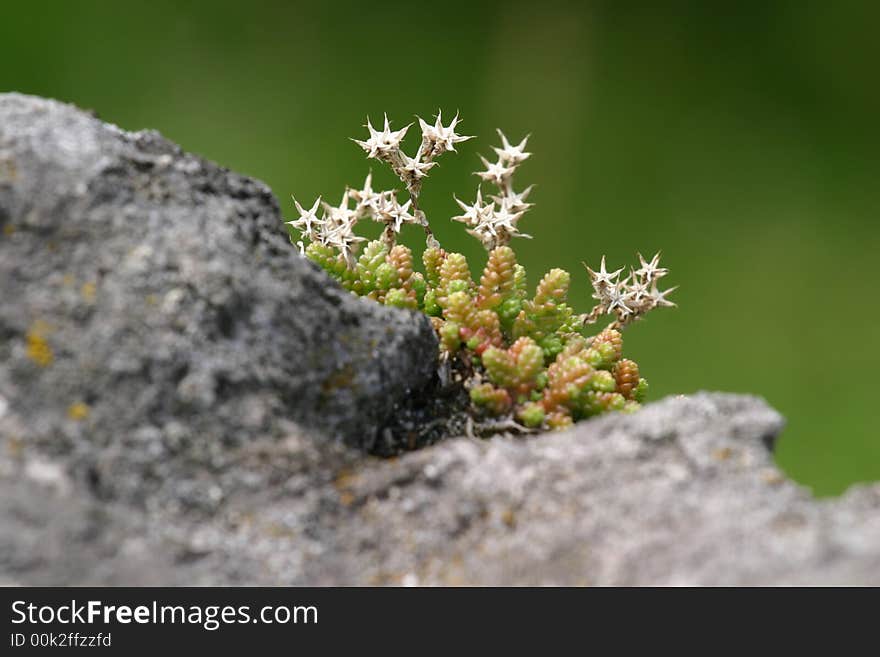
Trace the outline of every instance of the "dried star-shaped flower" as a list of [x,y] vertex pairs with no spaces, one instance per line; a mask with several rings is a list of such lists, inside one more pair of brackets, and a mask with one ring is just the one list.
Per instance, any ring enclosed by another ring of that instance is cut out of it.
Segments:
[[666,296],[670,294],[678,288],[678,285],[661,292],[657,287],[656,282],[654,282],[649,293],[649,297],[653,303],[654,306],[659,307],[676,307],[675,303],[667,299]]
[[331,245],[335,239],[336,234],[339,232],[340,228],[331,218],[328,214],[325,214],[320,225],[313,241],[316,241],[322,244]]
[[396,193],[392,191],[388,191],[380,193],[377,203],[377,210],[373,220],[384,223],[391,221],[390,213],[392,209],[398,205]]
[[384,141],[380,132],[376,131],[372,126],[368,116],[366,126],[370,133],[370,137],[366,140],[360,140],[352,138],[352,140],[364,149],[367,153],[367,158],[374,158],[378,157],[380,153],[384,151],[385,147]]
[[507,208],[503,206],[495,212],[492,222],[496,228],[502,228],[511,233],[517,232],[516,224],[523,215],[524,211],[516,212],[512,212]]
[[629,300],[629,296],[625,287],[623,284],[617,284],[604,291],[608,301],[606,312],[610,313],[616,311],[622,318],[633,313],[632,309],[626,305]]
[[486,169],[485,171],[475,172],[475,174],[484,180],[495,184],[500,187],[504,185],[509,178],[513,175],[516,167],[508,167],[501,161],[494,163],[490,163],[485,157],[479,156]]
[[584,261],[582,263],[589,275],[593,286],[596,291],[600,292],[604,290],[608,287],[613,287],[617,285],[617,278],[624,268],[609,273],[606,269],[606,260],[603,254],[600,267],[599,272],[593,271]]
[[436,166],[436,162],[422,162],[415,158],[411,158],[404,155],[403,158],[404,164],[401,168],[407,178],[416,181],[427,176],[427,171]]
[[[504,207],[495,211],[493,203],[485,208],[489,210],[477,220],[467,232],[481,241],[482,245],[488,250],[500,246],[509,244],[511,238],[516,237],[531,238],[530,235],[520,232],[516,224],[523,212],[512,213]],[[459,220],[464,220],[468,217],[460,217]]]
[[628,278],[629,281],[628,286],[629,295],[633,302],[637,303],[642,299],[648,295],[648,282],[639,276],[637,272],[631,270],[630,275]]
[[513,227],[495,224],[495,228],[500,237],[497,244],[502,245],[509,244],[511,238],[518,237],[528,239],[532,239],[532,235],[521,232],[517,227],[513,226]]
[[524,212],[534,206],[534,204],[526,202],[527,197],[535,186],[531,185],[519,193],[509,190],[504,196],[492,196],[491,198],[502,207],[505,207],[514,212]]
[[499,128],[497,132],[502,141],[502,148],[492,147],[499,157],[500,161],[506,164],[515,166],[519,164],[529,157],[532,153],[524,152],[529,136],[528,134],[517,146],[512,146]]
[[356,244],[366,241],[365,238],[358,236],[353,233],[351,224],[340,224],[325,234],[325,243],[336,248],[344,258],[348,267],[353,269],[356,264],[354,256],[354,248]]
[[316,229],[320,227],[322,223],[322,219],[318,218],[316,212],[321,202],[321,197],[319,196],[313,205],[308,211],[304,209],[292,195],[296,209],[299,214],[299,219],[286,222],[288,224],[299,230],[304,234],[311,236],[316,234]]
[[645,281],[650,282],[654,281],[664,276],[668,273],[668,269],[658,267],[661,254],[659,252],[654,255],[650,262],[646,262],[641,253],[637,254],[641,264],[642,265],[635,273],[643,278]]
[[452,217],[452,221],[457,221],[473,227],[485,222],[490,222],[494,214],[494,203],[484,203],[481,190],[478,186],[476,200],[473,205],[468,205],[460,200],[453,196],[454,200],[465,213],[458,216]]
[[418,116],[423,138],[423,149],[428,157],[435,157],[447,151],[456,152],[455,144],[471,139],[473,136],[457,135],[454,130],[460,119],[457,113],[449,125],[445,127],[442,124],[442,111],[438,110],[436,121],[433,127]]
[[350,190],[346,189],[343,194],[342,198],[338,207],[332,206],[326,203],[323,204],[326,213],[334,227],[344,226],[350,229],[357,223],[358,215],[357,211],[353,210],[349,207],[350,203]]
[[364,216],[375,217],[378,212],[382,197],[385,192],[375,192],[372,188],[372,172],[369,172],[364,182],[363,188],[359,190],[355,189],[350,190],[350,196],[357,204],[355,211],[359,217]]
[[382,158],[387,156],[391,153],[399,150],[401,142],[405,136],[407,131],[412,124],[406,126],[400,130],[396,131],[391,131],[387,113],[384,118],[384,126],[382,131],[378,131],[374,129],[368,117],[366,126],[371,136],[364,141],[352,139],[368,153],[367,158]]
[[487,250],[490,250],[497,245],[498,236],[491,222],[483,222],[472,228],[467,229],[466,232],[478,239]]
[[407,200],[404,204],[400,205],[395,201],[391,208],[386,211],[390,220],[388,224],[396,234],[400,232],[404,224],[421,224],[418,218],[409,211],[412,204],[412,200]]

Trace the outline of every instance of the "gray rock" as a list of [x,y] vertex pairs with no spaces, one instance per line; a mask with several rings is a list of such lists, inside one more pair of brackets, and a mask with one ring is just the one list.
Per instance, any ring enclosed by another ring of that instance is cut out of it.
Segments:
[[386,308],[346,293],[295,251],[283,231],[277,203],[267,186],[185,153],[154,132],[126,133],[68,105],[13,93],[0,96],[0,398],[26,431],[15,438],[34,448],[71,461],[101,495],[140,498],[157,488],[173,486],[168,498],[190,497],[192,502],[211,505],[211,497],[201,482],[227,463],[231,448],[261,436],[283,436],[292,420],[323,435],[370,449],[398,408],[432,382],[436,368],[436,339],[428,320],[420,314]]
[[806,490],[786,480],[773,463],[770,447],[784,424],[781,417],[760,399],[737,395],[703,394],[653,403],[636,415],[613,415],[584,423],[569,432],[523,439],[451,440],[390,462],[369,461],[335,467],[332,478],[301,492],[260,494],[254,502],[238,498],[221,521],[199,525],[200,545],[214,573],[227,572],[227,562],[242,568],[248,556],[259,574],[244,575],[245,580],[297,584],[484,584],[576,585],[880,584],[880,486],[856,488],[839,500],[815,501]]
[[[701,394],[653,403],[635,415],[613,415],[586,422],[565,433],[526,440],[454,441],[409,456],[399,463],[366,469],[348,476],[350,505],[370,521],[346,524],[346,545],[372,544],[377,553],[361,576],[379,581],[442,584],[731,585],[805,583],[880,584],[880,486],[857,488],[838,500],[816,501],[806,490],[786,480],[773,463],[770,448],[783,426],[783,419],[760,399],[737,395]],[[343,567],[330,562],[328,573]],[[352,555],[344,555],[339,564],[347,564]]]
[[[211,515],[156,504],[122,515],[114,503],[97,504],[85,491],[65,495],[63,505],[51,465],[18,467],[16,475],[0,473],[0,492],[17,476],[45,489],[40,495],[20,494],[18,514],[43,517],[48,537],[22,565],[21,542],[34,535],[36,521],[0,524],[0,572],[16,583],[96,583],[320,585],[356,584],[637,585],[880,584],[880,485],[856,487],[840,499],[818,501],[783,476],[774,465],[770,449],[784,421],[759,398],[703,393],[651,403],[635,415],[612,415],[583,423],[568,432],[524,438],[452,439],[391,461],[361,456],[294,431],[281,441],[259,440],[235,449],[234,466],[213,472],[211,482],[221,493]],[[79,517],[67,511],[72,502],[99,515],[91,541],[82,539]],[[71,535],[80,540],[60,564],[78,563],[74,571],[58,564],[52,542]],[[126,548],[141,559],[136,576],[121,553]],[[53,510],[69,519],[56,525]],[[27,496],[41,500],[29,510]]]
[[181,152],[153,133],[127,134],[52,101],[0,95],[0,455],[0,584],[297,584],[880,584],[880,486],[862,486],[835,500],[816,500],[776,469],[771,452],[784,420],[763,401],[754,397],[709,393],[661,400],[632,415],[611,415],[580,424],[567,432],[522,438],[452,439],[393,460],[376,458],[342,444],[368,446],[410,410],[396,407],[431,380],[436,346],[425,319],[352,298],[295,255],[277,228],[278,210],[266,187]]
[[[99,501],[83,491],[76,491],[70,486],[58,487],[57,483],[35,478],[33,471],[0,477],[0,586],[25,585],[63,586],[87,582],[99,585],[127,582],[134,586],[149,585],[158,573],[162,573],[163,582],[173,583],[175,574],[167,544],[157,546],[146,530],[143,516]],[[31,462],[26,469],[33,470],[35,466]]]

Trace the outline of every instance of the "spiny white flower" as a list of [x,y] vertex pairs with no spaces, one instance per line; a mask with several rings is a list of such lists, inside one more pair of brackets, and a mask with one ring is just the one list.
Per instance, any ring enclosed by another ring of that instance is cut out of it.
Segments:
[[325,245],[332,245],[341,227],[334,222],[333,222],[329,215],[325,215],[315,235],[311,236],[313,242],[318,242]]
[[435,124],[432,126],[418,116],[423,138],[422,149],[427,157],[436,157],[447,151],[456,152],[455,144],[471,139],[473,136],[457,135],[454,130],[460,119],[458,112],[447,127],[442,126],[442,110],[438,110]]
[[305,210],[293,196],[292,196],[296,209],[299,214],[299,218],[285,223],[289,224],[304,234],[310,236],[317,234],[316,230],[321,226],[322,220],[317,216],[316,212],[321,202],[320,195],[309,210]]
[[484,203],[481,191],[481,187],[478,187],[476,199],[474,205],[468,205],[453,195],[454,200],[465,213],[458,216],[452,217],[452,220],[464,223],[471,227],[475,227],[481,223],[490,222],[494,215],[495,208],[494,203]]
[[379,195],[372,190],[372,170],[370,170],[367,175],[361,189],[355,189],[353,188],[349,190],[351,198],[353,198],[358,203],[362,202],[366,199],[370,199]]
[[354,243],[364,241],[363,237],[352,240],[340,240],[331,244],[338,250],[345,261],[348,269],[353,269],[356,267],[357,261],[354,255]]
[[631,300],[635,303],[639,302],[648,295],[648,282],[639,275],[638,272],[631,270],[628,279],[628,290]]
[[501,208],[495,211],[492,221],[495,228],[502,228],[512,234],[517,232],[516,224],[523,215],[524,211],[516,212],[512,212],[503,206]]
[[516,224],[522,213],[510,213],[507,209],[503,208],[498,210],[493,210],[491,214],[487,213],[475,224],[466,231],[479,240],[488,251],[500,246],[507,245],[513,237],[531,238],[530,235],[520,232]]
[[535,204],[526,202],[527,197],[535,186],[531,185],[519,193],[515,192],[511,189],[502,196],[493,196],[491,197],[500,207],[505,207],[514,212],[524,212],[532,207]]
[[664,276],[668,273],[668,269],[658,267],[661,254],[658,251],[651,260],[650,262],[646,262],[641,253],[637,253],[639,259],[642,266],[638,269],[635,273],[642,277],[645,281],[650,282],[654,281]]
[[532,153],[524,152],[526,145],[530,135],[528,135],[516,146],[511,145],[505,136],[499,128],[497,132],[502,141],[502,148],[493,147],[493,149],[498,155],[501,162],[510,165],[517,165],[521,163],[529,157]]
[[486,250],[490,250],[497,246],[497,240],[498,236],[491,222],[483,222],[472,228],[469,228],[465,231],[479,240]]
[[325,202],[323,204],[327,219],[331,222],[334,227],[342,226],[351,228],[357,223],[358,213],[350,208],[350,191],[347,187],[338,206],[332,206]]
[[427,176],[427,171],[436,166],[437,162],[422,162],[415,158],[411,158],[403,154],[403,160],[404,164],[401,168],[405,178],[415,181]]
[[375,192],[372,188],[372,172],[370,171],[365,180],[362,189],[350,189],[350,196],[357,204],[355,211],[359,217],[367,216],[370,217],[375,217],[378,212],[382,197],[387,192]]
[[661,292],[658,289],[655,281],[652,285],[649,295],[654,307],[676,307],[675,303],[667,299],[665,297],[680,287],[678,285]]
[[622,319],[633,313],[632,309],[626,305],[629,300],[629,296],[626,289],[625,285],[619,283],[606,289],[604,293],[607,299],[607,313],[616,312]]
[[366,126],[371,136],[365,141],[354,139],[353,140],[367,152],[367,158],[386,158],[393,153],[399,151],[401,142],[404,138],[409,128],[413,124],[409,124],[400,130],[396,131],[391,130],[387,114],[384,115],[384,126],[382,131],[378,131],[374,129],[368,116]]
[[400,205],[395,199],[393,205],[387,210],[387,214],[390,220],[388,224],[396,234],[400,232],[404,224],[413,224],[422,225],[420,219],[409,211],[412,204],[412,200],[407,200],[404,204]]
[[491,163],[484,157],[480,156],[481,161],[486,168],[486,171],[475,172],[475,174],[485,181],[492,182],[501,188],[515,171],[515,167],[506,167],[503,162]]
[[337,249],[346,261],[348,268],[354,268],[356,264],[356,260],[354,257],[354,248],[356,244],[366,241],[365,238],[359,236],[353,233],[352,224],[341,224],[326,232],[324,236],[324,243]]
[[371,216],[374,221],[386,223],[390,220],[389,213],[398,203],[395,190],[384,191],[379,193],[376,203],[376,212]]
[[367,153],[367,158],[377,158],[385,149],[385,143],[380,132],[376,131],[372,126],[368,116],[366,126],[370,133],[370,137],[366,140],[360,140],[352,138],[354,142],[363,148]]
[[391,210],[399,204],[395,192],[391,191],[387,191],[381,193],[377,202],[377,209],[373,219],[378,222],[387,223],[392,220],[390,214]]
[[528,239],[532,239],[532,235],[521,232],[516,226],[512,226],[505,224],[495,223],[494,228],[498,235],[497,245],[505,245],[509,244],[511,238],[518,237]]
[[589,275],[593,286],[597,293],[601,294],[606,288],[616,286],[618,277],[623,270],[622,268],[610,273],[606,270],[606,259],[603,254],[600,267],[599,272],[593,271],[584,261],[582,263]]

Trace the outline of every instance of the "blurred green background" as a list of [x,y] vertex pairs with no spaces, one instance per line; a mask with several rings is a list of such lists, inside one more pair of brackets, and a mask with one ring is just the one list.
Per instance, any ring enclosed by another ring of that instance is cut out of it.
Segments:
[[[662,247],[679,310],[658,312],[626,334],[626,348],[652,383],[652,397],[710,389],[759,393],[789,418],[777,455],[783,470],[821,495],[837,494],[854,482],[880,479],[880,444],[874,424],[880,345],[877,340],[880,233],[880,156],[877,125],[880,118],[880,2],[736,2],[432,3],[148,2],[4,2],[0,19],[0,87],[75,102],[126,129],[155,128],[185,148],[268,182],[291,215],[290,193],[309,203],[320,193],[335,200],[346,184],[361,184],[369,164],[348,137],[361,135],[365,117],[387,112],[398,127],[417,114],[462,111],[464,132],[480,136],[441,160],[424,188],[423,205],[445,247],[465,252],[475,268],[484,259],[481,247],[447,218],[457,211],[450,194],[472,200],[479,152],[489,153],[499,126],[514,140],[530,132],[532,157],[520,170],[519,186],[535,182],[534,207],[521,226],[538,239],[516,245],[534,284],[542,271],[558,265],[574,273],[572,298],[577,308],[588,311],[590,290],[579,261],[597,262],[603,253],[615,267],[634,262],[636,249],[649,254]],[[376,168],[377,183],[392,187],[391,174]],[[417,228],[407,241],[421,243]]]

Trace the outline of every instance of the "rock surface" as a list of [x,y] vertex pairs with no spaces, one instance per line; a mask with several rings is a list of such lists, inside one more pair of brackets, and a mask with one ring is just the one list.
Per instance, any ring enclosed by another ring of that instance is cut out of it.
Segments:
[[374,441],[406,396],[431,380],[436,345],[424,318],[355,299],[329,284],[313,267],[296,256],[278,228],[278,208],[266,187],[183,153],[154,133],[125,133],[60,103],[14,95],[0,96],[0,524],[0,584],[590,584],[880,584],[880,486],[862,486],[835,500],[817,501],[774,468],[771,449],[784,420],[759,398],[706,393],[654,402],[635,415],[613,415],[580,424],[568,432],[526,438],[452,439],[389,461],[342,444],[365,446]]
[[278,205],[267,186],[225,170],[181,150],[154,132],[125,133],[69,105],[8,93],[0,96],[0,394],[21,428],[12,438],[73,460],[98,491],[113,496],[121,489],[133,500],[159,487],[174,486],[167,498],[187,497],[211,505],[214,492],[202,482],[212,469],[224,466],[230,448],[259,436],[283,436],[291,421],[359,446],[373,445],[399,405],[430,383],[436,369],[436,339],[427,319],[420,314],[382,307],[342,291],[291,246],[283,232]]
[[259,440],[235,450],[232,466],[214,472],[210,481],[222,494],[212,511],[152,504],[144,511],[95,497],[65,477],[63,464],[25,457],[0,461],[0,583],[274,585],[431,584],[670,585],[880,584],[880,485],[859,487],[837,500],[814,501],[806,490],[788,481],[775,469],[769,448],[784,423],[762,400],[746,396],[703,393],[654,403],[632,416],[614,415],[583,423],[568,432],[523,439],[452,439],[393,460],[365,457],[294,432],[281,441]]

